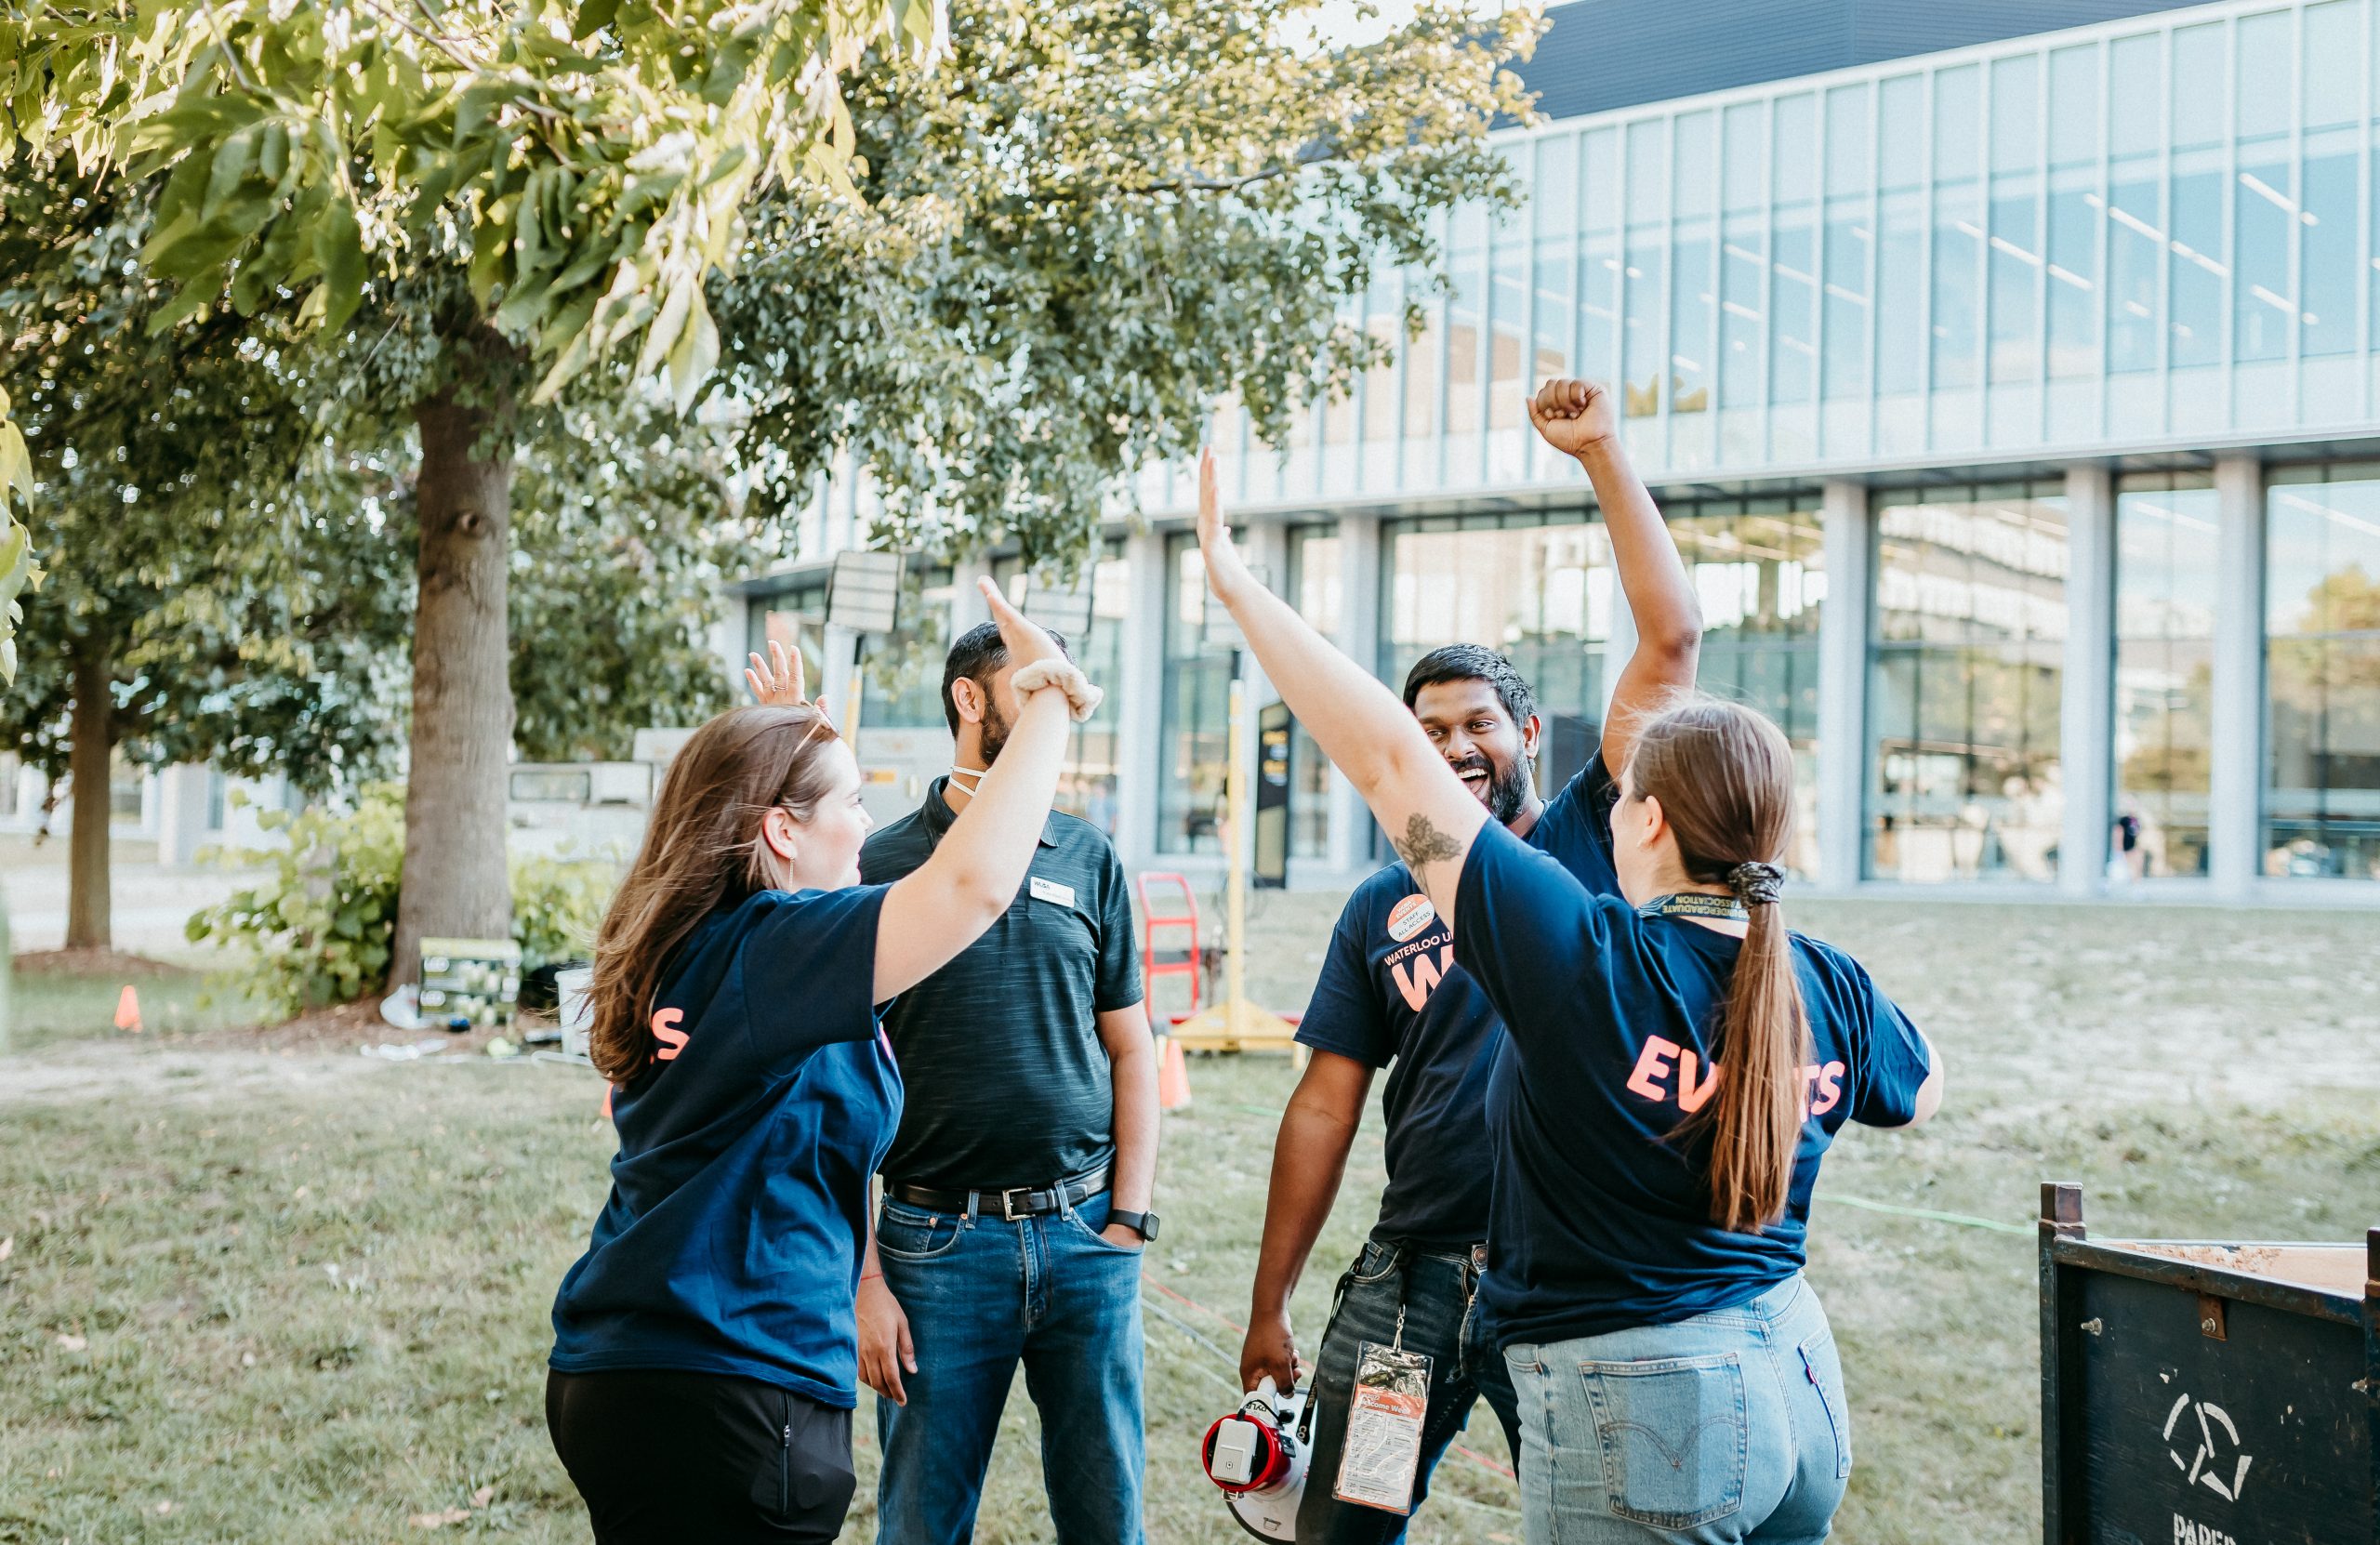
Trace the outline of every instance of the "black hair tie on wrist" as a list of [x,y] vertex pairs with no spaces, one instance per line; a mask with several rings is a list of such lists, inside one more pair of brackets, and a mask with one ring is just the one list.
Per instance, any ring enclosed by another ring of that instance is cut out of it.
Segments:
[[1739,898],[1748,906],[1774,905],[1779,900],[1785,877],[1781,868],[1775,865],[1760,862],[1746,862],[1735,865],[1727,871],[1726,880]]

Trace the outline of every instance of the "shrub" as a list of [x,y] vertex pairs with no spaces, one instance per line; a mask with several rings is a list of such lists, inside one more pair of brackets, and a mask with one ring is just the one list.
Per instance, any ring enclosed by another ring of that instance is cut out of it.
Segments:
[[549,963],[588,957],[604,911],[618,882],[620,870],[609,862],[515,856],[510,864],[514,940],[522,946],[523,972]]
[[[229,865],[269,867],[269,878],[190,918],[185,932],[189,940],[247,949],[255,963],[240,981],[245,991],[284,1015],[361,997],[385,987],[390,965],[404,843],[403,786],[368,785],[350,811],[264,812],[258,822],[265,829],[287,833],[286,848],[233,850],[218,855]],[[516,857],[512,861],[513,937],[522,947],[523,970],[586,953],[618,876],[612,863]]]
[[360,997],[384,982],[389,970],[403,848],[403,791],[392,785],[366,786],[352,811],[264,812],[258,822],[266,830],[286,832],[287,847],[269,850],[235,849],[220,854],[226,864],[270,866],[271,878],[192,916],[185,926],[188,939],[230,947],[246,945],[255,957],[255,972],[244,984],[252,996],[284,1013]]

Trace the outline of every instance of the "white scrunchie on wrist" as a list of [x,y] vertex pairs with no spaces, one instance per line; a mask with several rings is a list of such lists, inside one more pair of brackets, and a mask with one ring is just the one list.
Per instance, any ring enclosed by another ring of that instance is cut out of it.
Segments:
[[1064,660],[1046,660],[1021,667],[1012,679],[1013,689],[1021,700],[1040,689],[1055,686],[1063,692],[1068,703],[1071,716],[1077,723],[1089,720],[1104,697],[1103,690],[1091,683],[1080,668]]

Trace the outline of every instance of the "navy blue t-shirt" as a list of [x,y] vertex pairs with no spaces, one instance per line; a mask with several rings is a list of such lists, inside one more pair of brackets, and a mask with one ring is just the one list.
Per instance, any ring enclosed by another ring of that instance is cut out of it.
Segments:
[[1847,954],[1797,934],[1791,940],[1815,1049],[1803,1073],[1809,1103],[1784,1219],[1760,1233],[1731,1233],[1710,1221],[1706,1139],[1673,1139],[1674,1129],[1716,1087],[1710,1046],[1742,942],[1683,918],[1641,918],[1622,898],[1592,895],[1560,866],[1491,825],[1475,839],[1460,880],[1454,949],[1505,1023],[1488,1086],[1488,1125],[1495,1148],[1489,1266],[1481,1288],[1503,1344],[1551,1342],[1684,1319],[1744,1303],[1803,1268],[1809,1200],[1824,1152],[1845,1119],[1881,1127],[1907,1124],[1929,1068],[1924,1043],[1912,1024]]
[[619,1142],[610,1196],[594,1225],[589,1250],[567,1273],[555,1301],[552,1367],[572,1373],[629,1368],[690,1370],[753,1379],[840,1409],[855,1406],[856,1361],[853,1309],[870,1179],[899,1120],[901,1082],[870,1004],[883,886],[827,891],[764,891],[704,920],[682,944],[655,998],[656,1059],[614,1097]]
[[[1448,930],[1402,863],[1387,865],[1357,887],[1342,912],[1297,1037],[1300,1043],[1391,1071],[1382,1092],[1388,1179],[1372,1237],[1407,1240],[1433,1249],[1463,1248],[1482,1239],[1489,1201],[1490,1146],[1486,1127],[1486,1089],[1497,1023],[1495,1012],[1474,981],[1455,963]],[[1616,792],[1599,754],[1545,806],[1525,841],[1553,855],[1592,891],[1617,892],[1607,815]]]

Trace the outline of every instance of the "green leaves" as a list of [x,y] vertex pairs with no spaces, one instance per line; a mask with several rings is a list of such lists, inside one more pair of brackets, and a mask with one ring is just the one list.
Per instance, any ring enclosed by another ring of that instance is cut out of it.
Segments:
[[1303,43],[1300,0],[1086,0],[1057,7],[1019,0],[952,0],[948,54],[932,73],[863,70],[846,95],[868,203],[775,193],[748,217],[756,231],[736,273],[710,281],[746,466],[784,469],[761,491],[787,507],[808,501],[813,477],[844,458],[867,468],[882,503],[875,535],[890,544],[941,549],[1014,538],[1031,556],[1065,561],[1085,555],[1102,519],[1130,503],[1133,472],[1195,450],[1222,402],[1245,410],[1259,436],[1281,443],[1393,352],[1400,309],[1437,284],[1439,231],[1450,207],[1508,197],[1510,175],[1488,133],[1500,115],[1526,115],[1527,102],[1506,65],[1528,43],[1535,19],[1513,9],[1488,33],[1466,7],[1428,0],[1375,45],[1339,52]]
[[[0,8],[0,161],[60,158],[135,183],[165,178],[143,261],[174,293],[142,313],[153,337],[227,310],[259,324],[275,310],[337,337],[354,318],[371,272],[394,284],[467,261],[473,296],[512,338],[529,343],[544,374],[536,400],[546,403],[611,350],[640,342],[641,375],[667,370],[671,401],[691,410],[721,351],[700,289],[730,262],[747,202],[770,183],[819,184],[849,197],[851,141],[840,81],[869,51],[878,65],[923,62],[942,46],[943,0],[695,0],[666,7],[611,0],[458,0],[410,7],[342,0],[287,5],[259,0],[44,0]],[[32,487],[23,443],[0,405],[0,542],[27,542],[16,514]],[[16,595],[42,571],[20,550],[16,578],[0,588],[0,676],[13,676]],[[657,344],[640,336],[668,304],[677,297],[668,332]]]
[[33,560],[30,530],[14,514],[20,503],[30,504],[33,491],[31,457],[22,433],[11,417],[8,392],[0,388],[0,681],[13,682],[17,673],[17,649],[14,636],[23,613],[18,598],[29,588],[38,588],[44,572]]
[[619,8],[619,0],[582,0],[572,28],[573,41],[584,41],[611,24]]
[[342,330],[360,304],[364,264],[361,234],[353,207],[346,199],[335,197],[328,202],[323,221],[315,231],[314,256],[323,274],[326,296],[323,329],[334,335]]
[[221,854],[227,863],[270,870],[263,881],[191,917],[184,928],[187,939],[249,953],[241,985],[285,1016],[311,1008],[356,998],[384,984],[390,953],[404,841],[403,789],[390,784],[364,789],[352,812],[338,815],[316,808],[275,825],[287,836],[284,846]]
[[689,415],[722,368],[742,401],[749,463],[783,469],[766,493],[778,503],[843,450],[875,470],[893,537],[933,544],[1013,535],[1041,557],[1080,550],[1127,473],[1195,445],[1217,398],[1235,393],[1262,435],[1277,437],[1393,345],[1394,314],[1433,286],[1443,211],[1506,188],[1487,128],[1527,106],[1505,66],[1535,22],[1514,11],[1490,34],[1464,5],[1429,0],[1378,44],[1341,53],[1294,42],[1301,0],[437,0],[428,6],[251,0],[43,0],[38,11],[0,7],[0,155],[71,152],[158,191],[148,260],[173,295],[138,310],[171,338],[239,335],[282,346],[292,324],[346,333],[368,293],[370,327],[337,366],[367,390],[436,390],[456,363],[445,340],[493,326],[532,354],[542,405],[601,366],[605,395],[641,376]]
[[12,494],[29,501],[33,488],[30,456],[21,432],[12,421],[6,420],[8,400],[5,391],[0,391],[0,500]]
[[[625,757],[635,726],[698,723],[727,703],[724,680],[706,641],[721,584],[773,548],[771,522],[737,514],[723,437],[700,421],[678,421],[666,405],[640,402],[614,404],[573,403],[557,433],[523,451],[513,493],[515,561],[509,586],[515,743],[529,760]],[[526,905],[516,869],[515,906]]]
[[694,290],[688,321],[668,355],[668,369],[673,404],[680,416],[687,413],[717,364],[721,352],[718,329],[699,290]]
[[[37,574],[32,561],[30,530],[21,523],[10,522],[5,534],[0,535],[0,596],[7,597],[7,626],[0,631],[0,676],[13,682],[16,674],[15,625],[21,617],[21,610],[15,599]],[[5,426],[7,432],[14,433],[14,426]]]
[[[536,351],[545,402],[611,350],[635,343],[642,375],[668,369],[671,399],[691,406],[717,355],[714,330],[690,299],[730,261],[748,198],[771,183],[818,183],[847,194],[853,141],[840,82],[867,56],[878,68],[924,61],[941,45],[942,0],[694,0],[666,7],[608,0],[457,0],[415,8],[341,0],[291,7],[262,0],[60,0],[0,12],[0,99],[10,114],[0,156],[71,147],[86,165],[116,165],[139,178],[170,173],[145,261],[179,290],[155,324],[169,329],[226,302],[245,317],[293,297],[297,313],[336,335],[352,320],[368,273],[397,277],[460,260],[482,311]],[[656,346],[642,330],[665,317],[672,324]]]
[[[401,657],[408,620],[396,602],[411,590],[411,559],[388,543],[364,502],[368,485],[330,469],[290,356],[290,319],[268,314],[247,323],[216,310],[198,325],[154,334],[147,324],[176,293],[135,261],[164,189],[94,178],[44,158],[27,157],[0,178],[0,378],[30,449],[41,500],[38,543],[63,555],[38,597],[24,598],[25,623],[37,640],[12,691],[0,694],[0,733],[28,763],[56,769],[66,752],[67,636],[96,640],[112,665],[126,755],[137,762],[210,760],[230,772],[286,771],[308,787],[359,774],[390,737],[372,686],[379,662]],[[350,430],[350,445],[366,450],[369,431]]]

